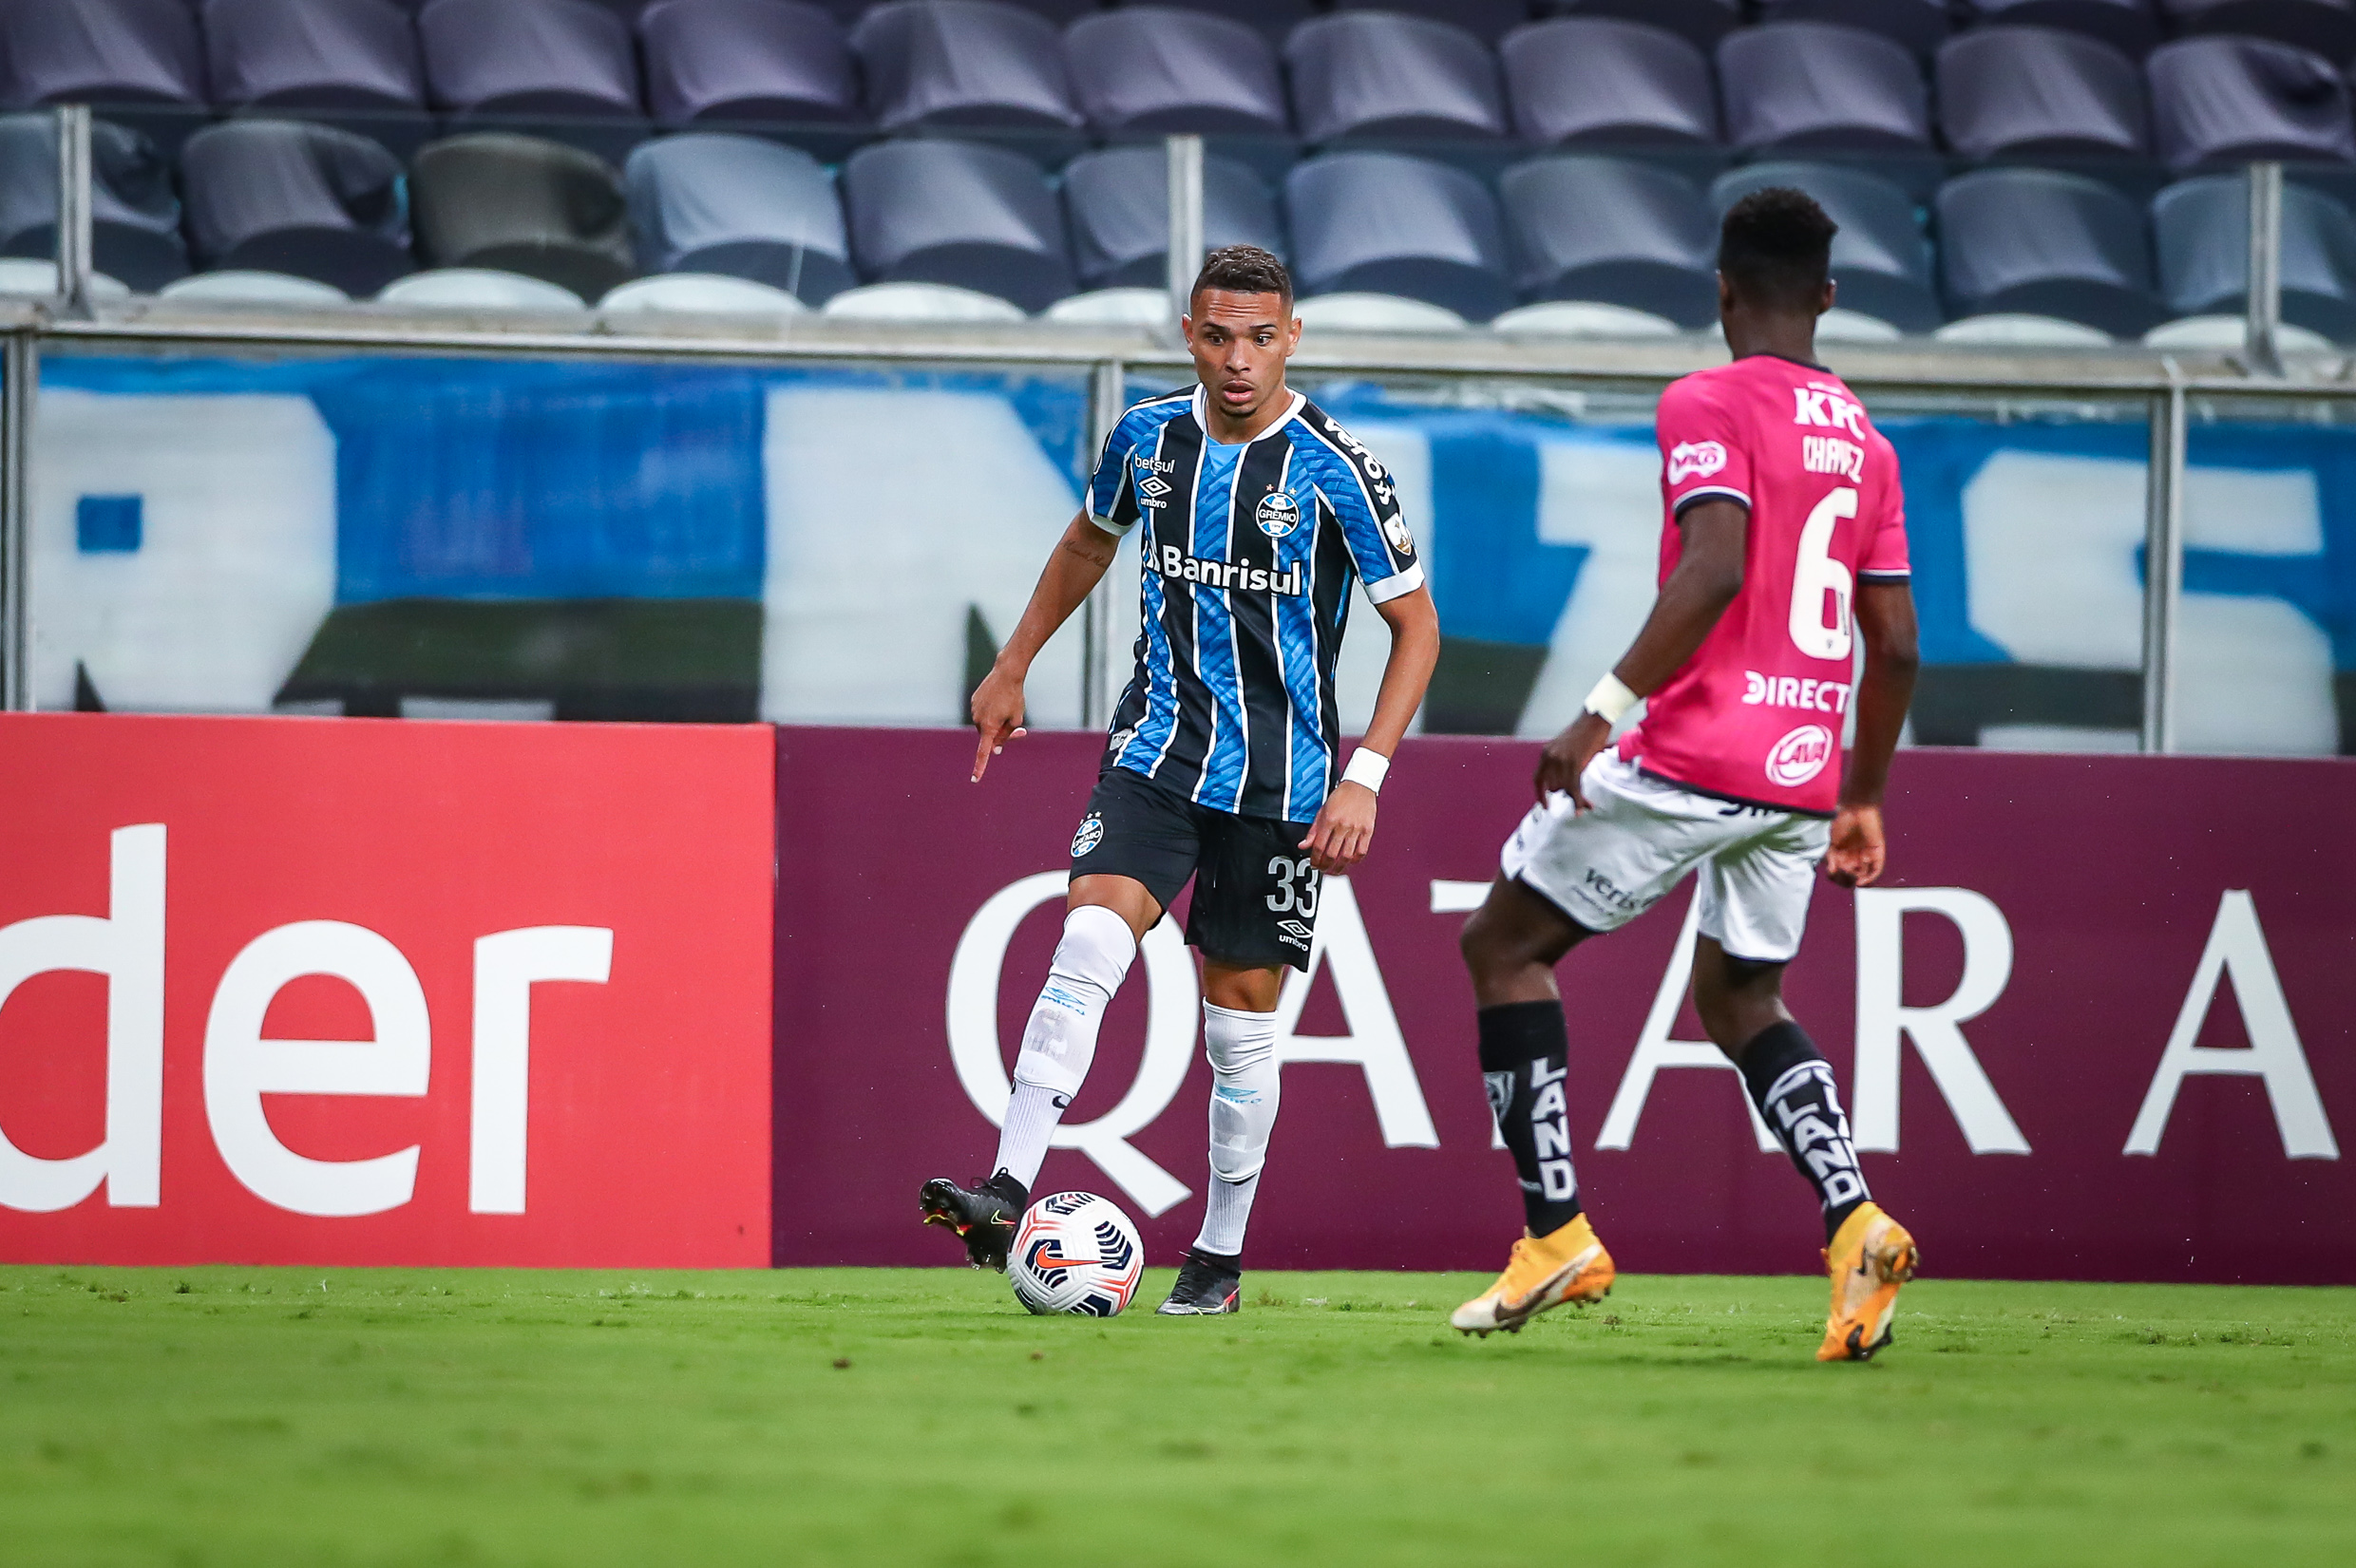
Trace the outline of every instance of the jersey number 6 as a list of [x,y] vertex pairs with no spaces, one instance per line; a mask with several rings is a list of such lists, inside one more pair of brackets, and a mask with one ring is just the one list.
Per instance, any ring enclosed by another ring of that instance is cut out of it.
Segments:
[[[1851,609],[1853,582],[1850,570],[1829,553],[1836,521],[1856,517],[1859,498],[1856,488],[1845,486],[1832,490],[1814,509],[1804,524],[1797,551],[1789,614],[1789,632],[1801,653],[1824,660],[1847,660],[1852,649]],[[1827,595],[1834,598],[1828,614]]]

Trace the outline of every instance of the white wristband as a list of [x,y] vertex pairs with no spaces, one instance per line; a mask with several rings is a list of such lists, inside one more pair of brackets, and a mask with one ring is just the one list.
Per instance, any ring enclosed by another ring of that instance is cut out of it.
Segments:
[[1641,699],[1613,673],[1606,673],[1584,701],[1584,708],[1614,725]]
[[1355,750],[1342,774],[1342,782],[1358,784],[1378,795],[1390,765],[1391,759],[1361,746]]

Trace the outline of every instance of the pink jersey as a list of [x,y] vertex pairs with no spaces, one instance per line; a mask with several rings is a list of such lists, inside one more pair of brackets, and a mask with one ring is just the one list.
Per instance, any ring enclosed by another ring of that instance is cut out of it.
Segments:
[[1896,455],[1849,388],[1829,370],[1772,355],[1757,354],[1680,379],[1665,390],[1656,417],[1666,510],[1659,570],[1664,582],[1681,557],[1682,540],[1673,520],[1688,504],[1716,497],[1735,501],[1749,510],[1743,587],[1698,651],[1649,700],[1645,718],[1620,743],[1620,755],[1651,774],[1707,794],[1785,809],[1831,816],[1838,803],[1843,726],[1852,696],[1852,599],[1856,581],[1906,581],[1910,569]]

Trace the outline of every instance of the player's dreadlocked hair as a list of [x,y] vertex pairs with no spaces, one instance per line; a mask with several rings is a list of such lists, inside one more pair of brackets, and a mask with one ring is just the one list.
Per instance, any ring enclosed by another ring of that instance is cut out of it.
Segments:
[[1742,298],[1774,311],[1814,311],[1828,279],[1830,245],[1838,228],[1814,199],[1794,187],[1770,187],[1751,193],[1730,208],[1723,218],[1718,268]]
[[1207,289],[1246,293],[1277,293],[1288,312],[1294,299],[1293,283],[1284,263],[1275,255],[1260,247],[1237,243],[1215,250],[1206,256],[1190,292],[1190,298]]

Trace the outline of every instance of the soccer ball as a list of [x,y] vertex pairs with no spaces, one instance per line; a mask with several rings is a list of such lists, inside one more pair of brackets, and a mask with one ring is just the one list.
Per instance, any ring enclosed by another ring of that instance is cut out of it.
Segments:
[[1142,1244],[1132,1222],[1120,1208],[1101,1196],[1069,1191],[1039,1200],[1022,1216],[1010,1251],[1008,1273],[1016,1298],[1034,1314],[1070,1313],[1111,1317],[1125,1309],[1139,1282],[1143,1268]]

